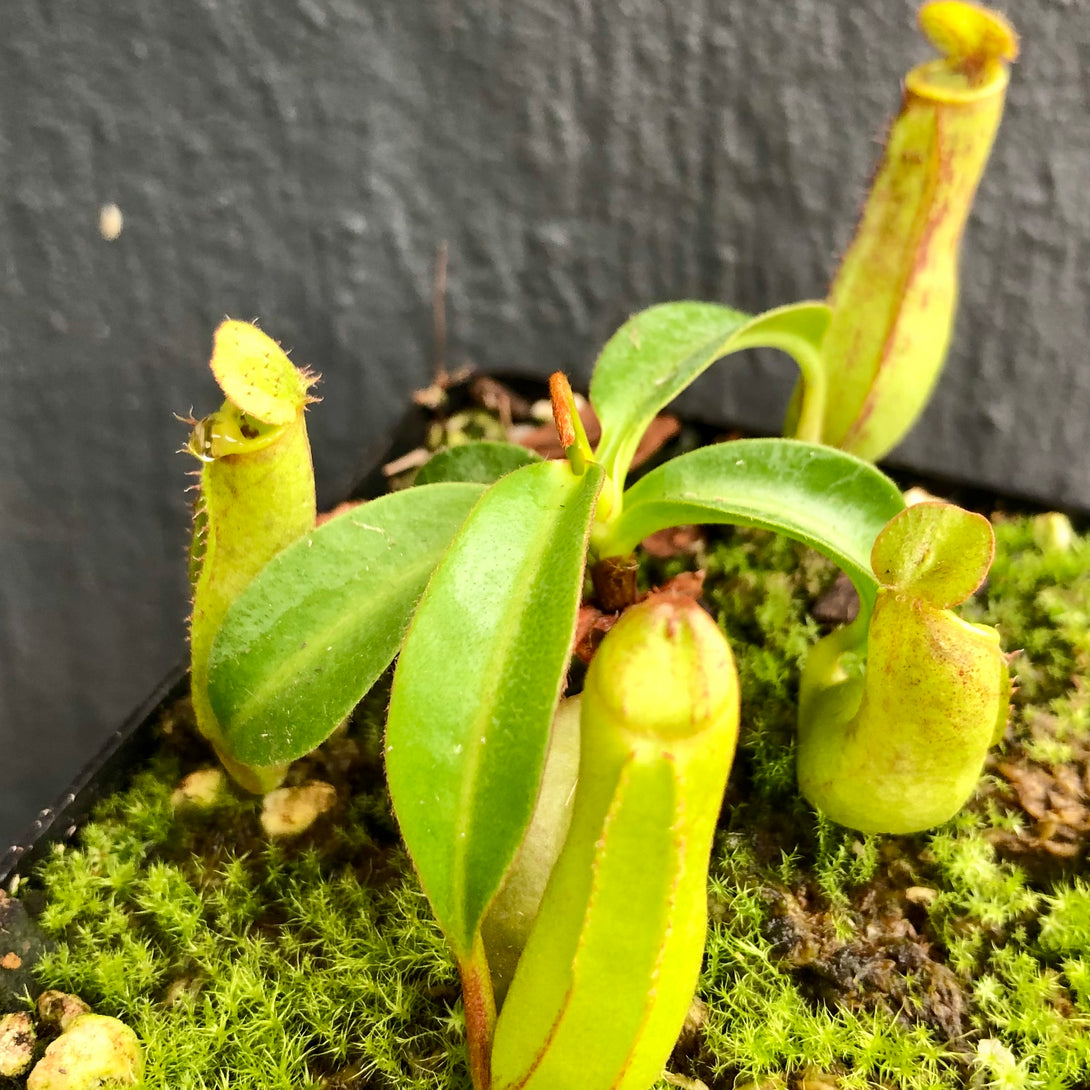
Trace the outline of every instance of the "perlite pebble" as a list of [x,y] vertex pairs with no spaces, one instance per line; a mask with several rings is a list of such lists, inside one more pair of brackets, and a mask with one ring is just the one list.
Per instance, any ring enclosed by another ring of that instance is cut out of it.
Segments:
[[25,1072],[31,1063],[36,1037],[30,1015],[24,1011],[0,1016],[0,1076],[14,1077]]
[[174,809],[187,806],[197,809],[210,809],[226,798],[226,777],[221,769],[211,767],[195,770],[182,779],[171,795],[170,802]]
[[1034,542],[1042,552],[1054,551],[1063,552],[1069,551],[1075,545],[1076,535],[1069,518],[1061,512],[1047,512],[1034,517],[1032,521]]
[[91,1011],[91,1007],[78,997],[55,989],[51,989],[42,993],[37,1000],[37,1007],[39,1018],[44,1024],[55,1027],[63,1031],[78,1017]]
[[138,1084],[143,1077],[144,1063],[142,1047],[134,1031],[115,1018],[94,1014],[82,1014],[75,1018],[61,1035],[48,1046],[42,1059],[35,1065],[27,1080],[27,1090],[95,1090],[104,1084],[121,1086]]
[[269,837],[282,837],[299,835],[311,826],[318,817],[332,809],[336,802],[336,790],[332,785],[319,781],[312,781],[296,787],[278,788],[265,795],[261,815],[261,825]]

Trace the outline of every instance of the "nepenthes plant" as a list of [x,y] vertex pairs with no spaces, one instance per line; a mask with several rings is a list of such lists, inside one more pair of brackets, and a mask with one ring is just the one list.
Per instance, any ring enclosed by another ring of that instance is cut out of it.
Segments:
[[[794,303],[754,317],[716,303],[663,303],[630,318],[602,349],[588,391],[602,437],[590,445],[565,376],[551,377],[553,415],[566,457],[548,462],[508,443],[475,444],[435,457],[412,487],[347,509],[316,528],[304,415],[311,380],[256,328],[228,322],[217,335],[212,365],[228,402],[196,428],[189,448],[204,462],[195,555],[192,683],[199,724],[240,785],[265,791],[334,731],[396,658],[385,738],[387,778],[401,833],[462,974],[470,1069],[477,1090],[644,1090],[658,1075],[681,1026],[700,964],[708,857],[738,730],[737,686],[730,647],[694,601],[670,593],[641,598],[630,575],[640,542],[658,530],[689,523],[756,526],[785,535],[830,557],[855,585],[860,615],[812,649],[800,691],[798,773],[801,793],[835,820],[865,831],[910,832],[948,819],[967,799],[1005,719],[1011,682],[997,635],[951,612],[984,580],[995,545],[988,520],[942,502],[908,508],[898,487],[872,464],[910,428],[934,385],[952,323],[960,233],[1000,115],[1015,35],[1001,18],[967,3],[940,0],[923,7],[920,24],[944,56],[913,70],[864,214],[826,301]],[[785,438],[732,440],[679,455],[629,483],[634,450],[653,418],[712,364],[751,346],[781,349],[800,365]],[[581,695],[564,701],[577,618],[589,578],[600,605],[619,617],[594,654]]]

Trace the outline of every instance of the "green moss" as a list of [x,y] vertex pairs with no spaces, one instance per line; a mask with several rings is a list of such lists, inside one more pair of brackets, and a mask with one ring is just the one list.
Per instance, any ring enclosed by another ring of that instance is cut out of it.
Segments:
[[[964,610],[972,619],[1000,625],[1005,646],[1025,648],[1015,665],[1020,687],[1008,736],[970,808],[943,828],[914,838],[861,836],[824,820],[799,799],[794,784],[794,717],[799,664],[822,630],[810,608],[836,577],[826,561],[789,542],[758,532],[737,532],[704,547],[695,560],[709,572],[704,596],[736,648],[743,693],[743,732],[714,855],[709,899],[711,924],[700,994],[705,1007],[699,1030],[680,1045],[670,1069],[719,1090],[745,1084],[915,1088],[980,1086],[1077,1087],[1090,1081],[1090,886],[1076,873],[1086,858],[1087,836],[1075,837],[1073,853],[1051,855],[1041,825],[1021,805],[1014,772],[1049,777],[1089,759],[1090,712],[1081,681],[1090,660],[1090,544],[1041,550],[1032,519],[999,523],[1000,552],[987,585]],[[357,754],[356,771],[337,782],[343,810],[319,834],[272,846],[259,833],[257,801],[231,796],[212,815],[172,810],[169,793],[189,765],[167,756],[101,807],[77,849],[55,855],[39,877],[49,896],[41,923],[62,942],[38,969],[43,983],[78,992],[102,1012],[122,1017],[146,1044],[150,1087],[467,1087],[457,975],[396,838],[377,762],[382,700],[378,694],[347,737],[329,743]],[[673,560],[647,566],[646,581],[659,583],[690,562]],[[331,751],[326,771],[341,767]]]
[[1024,727],[1027,715],[1041,714],[1055,704],[1057,711],[1070,714],[1069,728],[1090,728],[1090,709],[1071,686],[1074,676],[1083,675],[1090,664],[1090,539],[1076,536],[1068,547],[1039,547],[1040,522],[1030,518],[996,520],[997,554],[984,590],[965,608],[964,615],[971,620],[998,626],[1005,647],[1024,652],[1014,664],[1019,684],[1014,725]]
[[[65,940],[36,967],[41,983],[79,993],[98,1010],[118,1016],[135,1029],[147,1048],[147,1086],[166,1088],[368,1086],[412,1088],[469,1086],[464,1070],[457,976],[406,858],[395,842],[377,846],[375,837],[391,839],[391,826],[373,820],[374,811],[388,812],[380,787],[357,795],[319,843],[303,846],[264,844],[257,835],[260,800],[237,798],[211,816],[171,812],[170,792],[182,772],[175,760],[161,760],[101,809],[83,834],[81,850],[55,854],[40,875],[50,898],[40,920],[45,930]],[[228,846],[236,835],[247,848],[239,853]]]

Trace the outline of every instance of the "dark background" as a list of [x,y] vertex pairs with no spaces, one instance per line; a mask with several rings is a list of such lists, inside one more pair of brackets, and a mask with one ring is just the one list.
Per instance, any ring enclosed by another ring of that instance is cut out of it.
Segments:
[[[542,374],[561,366],[584,382],[598,345],[632,311],[658,300],[697,296],[753,310],[821,294],[852,228],[903,71],[929,54],[913,28],[914,3],[843,0],[466,0],[157,0],[2,0],[0,25],[0,849],[68,780],[116,723],[184,652],[187,459],[174,454],[187,433],[171,413],[210,412],[219,400],[206,366],[213,326],[224,315],[253,319],[325,375],[310,423],[323,499],[335,498],[432,368],[431,273],[438,243],[449,243],[449,363]],[[1078,509],[1090,509],[1090,446],[1085,442],[1090,370],[1090,0],[1026,0],[1011,9],[1025,41],[996,148],[968,234],[956,346],[933,404],[893,462]],[[722,366],[684,404],[707,416],[776,428],[793,376],[786,360],[771,358]],[[99,234],[100,208],[119,205],[125,228],[112,243]]]

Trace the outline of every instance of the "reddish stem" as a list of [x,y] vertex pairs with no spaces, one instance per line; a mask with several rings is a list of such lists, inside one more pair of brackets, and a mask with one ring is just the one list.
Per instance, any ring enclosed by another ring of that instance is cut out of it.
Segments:
[[490,1090],[491,1078],[491,1050],[496,1017],[494,992],[482,942],[478,935],[471,957],[459,965],[461,975],[466,1024],[468,1059],[474,1090]]

